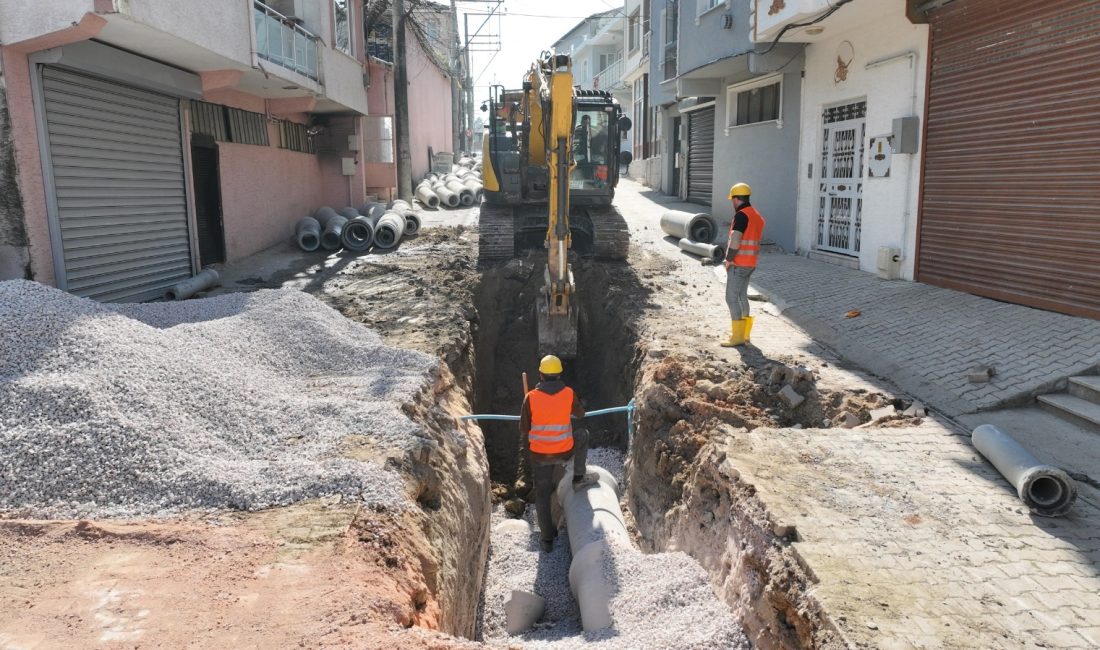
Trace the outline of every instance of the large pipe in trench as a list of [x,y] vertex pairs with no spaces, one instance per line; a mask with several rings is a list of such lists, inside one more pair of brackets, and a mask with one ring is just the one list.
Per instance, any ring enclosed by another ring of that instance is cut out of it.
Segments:
[[707,213],[694,213],[672,210],[662,214],[660,224],[663,231],[667,234],[678,239],[686,238],[696,242],[710,243],[714,240],[717,233],[717,225],[714,219]]
[[974,429],[972,436],[972,444],[1015,488],[1019,496],[1034,514],[1051,517],[1064,514],[1077,499],[1077,485],[1062,469],[1042,464],[1015,440],[993,425],[983,424]]
[[218,273],[213,269],[208,268],[201,271],[197,274],[188,279],[175,284],[166,291],[164,298],[171,301],[183,300],[192,296],[201,291],[203,291],[217,285],[220,279]]
[[611,596],[610,579],[605,570],[605,554],[609,543],[620,542],[629,546],[631,542],[619,503],[619,486],[614,477],[604,468],[588,465],[587,472],[597,474],[598,483],[580,490],[573,490],[571,468],[559,482],[555,495],[565,517],[572,556],[569,572],[571,590],[580,610],[583,630],[587,632],[612,626],[609,601]]
[[296,225],[295,236],[299,246],[303,251],[310,252],[316,251],[320,247],[321,227],[319,222],[312,217],[306,216],[299,220]]
[[691,240],[686,238],[681,238],[678,243],[679,248],[685,251],[705,258],[709,258],[716,262],[722,261],[724,254],[724,250],[715,245],[697,242]]

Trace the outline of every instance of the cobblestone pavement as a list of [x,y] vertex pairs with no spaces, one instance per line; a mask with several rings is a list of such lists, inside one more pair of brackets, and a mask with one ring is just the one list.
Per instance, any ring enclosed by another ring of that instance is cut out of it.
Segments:
[[[1031,515],[997,471],[980,457],[960,428],[943,419],[927,417],[919,426],[808,430],[755,430],[728,438],[726,454],[744,482],[751,483],[775,518],[798,531],[794,547],[818,580],[815,592],[851,646],[889,648],[1100,648],[1100,491],[1080,483],[1081,495],[1068,516],[1049,520]],[[651,321],[652,346],[665,347],[675,340],[727,361],[794,360],[814,368],[820,387],[906,392],[953,414],[1013,400],[1053,380],[1091,367],[1100,356],[1100,323],[1047,313],[906,282],[883,282],[872,276],[787,255],[766,255],[752,281],[773,303],[754,302],[753,348],[731,351],[716,347],[729,326],[722,285],[715,270],[682,253],[659,231],[659,214],[668,208],[698,211],[700,207],[670,201],[633,182],[620,183],[616,201],[632,226],[632,241],[649,252],[678,262],[673,271],[688,296],[668,311],[696,314],[696,322],[675,332],[662,332],[658,313]],[[964,374],[975,362],[996,366],[998,374],[989,385],[970,384]],[[1100,468],[1089,462],[1081,470],[1100,477]],[[845,319],[848,309],[861,309],[862,317]]]

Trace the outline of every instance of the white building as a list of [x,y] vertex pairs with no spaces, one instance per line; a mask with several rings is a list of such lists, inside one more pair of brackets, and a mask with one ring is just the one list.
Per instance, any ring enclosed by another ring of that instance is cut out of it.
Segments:
[[[913,280],[920,181],[920,127],[924,120],[928,37],[928,27],[908,20],[906,0],[855,0],[842,4],[827,0],[803,0],[784,3],[771,0],[754,0],[754,39],[761,49],[776,41],[807,44],[801,102],[801,130],[796,231],[797,250],[813,257],[888,276]],[[810,22],[810,26],[784,30],[785,26]]]
[[653,136],[656,119],[649,103],[650,0],[627,0],[625,4],[625,14],[622,19],[624,32],[622,81],[630,95],[629,104],[624,105],[624,111],[630,116],[633,123],[630,141],[630,149],[634,156],[629,171],[633,177],[651,187],[659,187],[661,167],[655,153],[656,147]]

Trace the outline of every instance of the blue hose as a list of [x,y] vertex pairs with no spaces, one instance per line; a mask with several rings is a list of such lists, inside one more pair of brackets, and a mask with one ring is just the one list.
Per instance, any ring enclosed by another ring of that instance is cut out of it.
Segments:
[[[586,418],[596,416],[624,412],[628,413],[627,421],[628,429],[628,435],[633,435],[633,423],[634,399],[624,406],[607,408],[584,413]],[[460,416],[460,420],[485,420],[508,421],[519,421],[521,416],[492,414],[476,414]]]

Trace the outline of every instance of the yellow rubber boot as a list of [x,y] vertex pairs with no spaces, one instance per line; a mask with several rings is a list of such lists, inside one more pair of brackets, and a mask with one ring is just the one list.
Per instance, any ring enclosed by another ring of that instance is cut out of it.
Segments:
[[741,321],[744,325],[744,329],[743,336],[745,342],[749,342],[751,339],[750,335],[754,322],[754,316],[747,316]]
[[731,331],[729,339],[721,343],[721,347],[733,347],[745,344],[745,339],[744,335],[745,329],[745,319],[731,321]]

